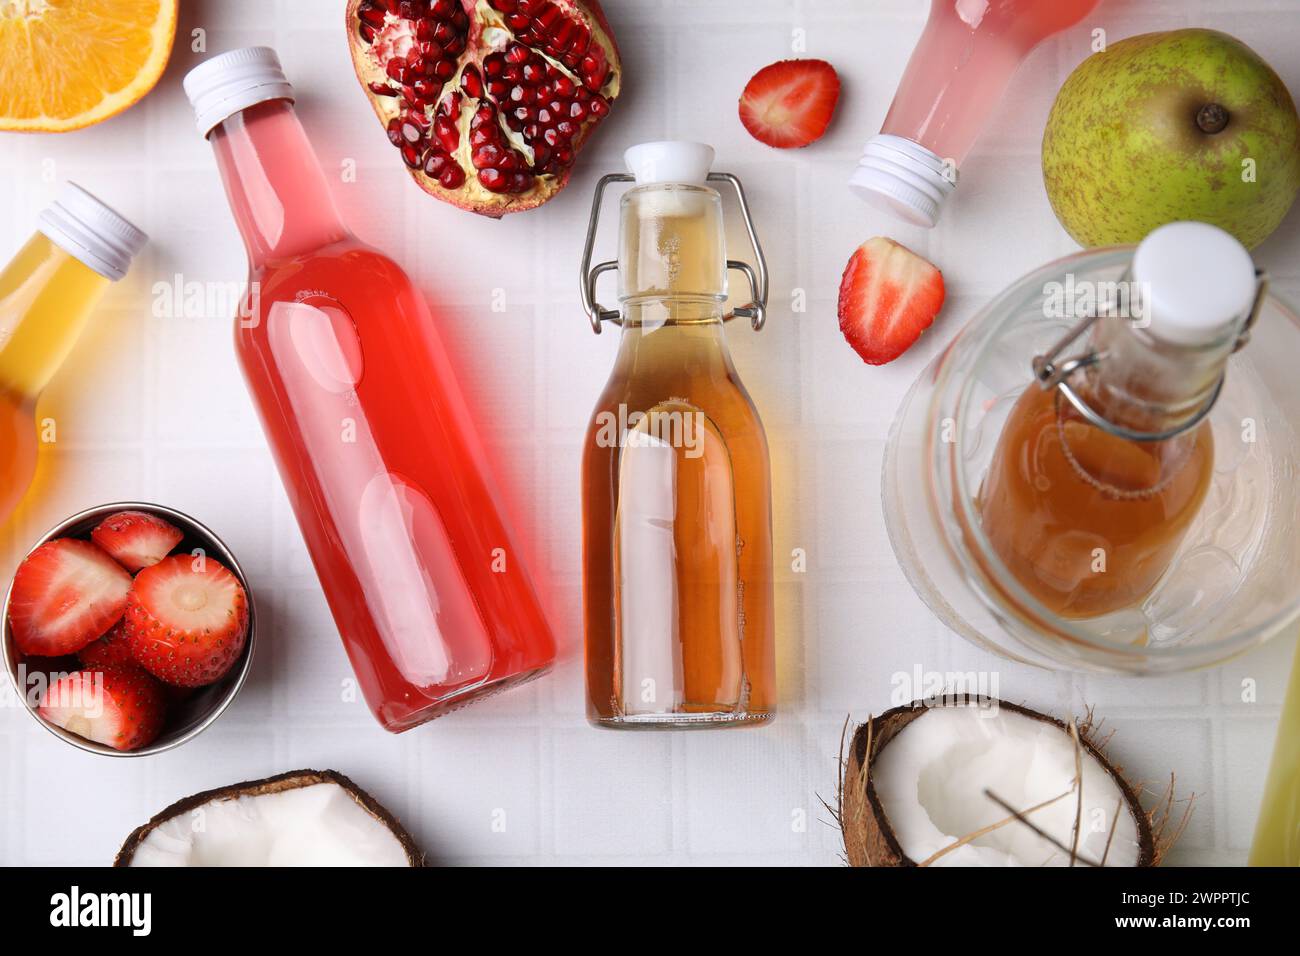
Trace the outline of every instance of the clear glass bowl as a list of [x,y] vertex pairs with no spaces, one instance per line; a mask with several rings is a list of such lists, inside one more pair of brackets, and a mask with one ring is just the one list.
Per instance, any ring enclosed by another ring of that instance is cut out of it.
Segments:
[[925,370],[904,399],[891,430],[883,467],[883,506],[887,530],[898,559],[914,589],[947,626],[978,645],[1020,661],[1056,668],[1131,674],[1171,673],[1214,664],[1267,640],[1300,615],[1300,372],[1300,316],[1272,295],[1267,296],[1248,343],[1229,362],[1225,386],[1208,420],[1214,431],[1215,464],[1207,496],[1168,570],[1140,605],[1099,618],[1066,620],[1046,608],[1010,574],[982,531],[976,499],[1010,408],[1032,380],[1031,359],[1050,350],[1075,320],[1045,317],[1046,286],[1072,275],[1075,283],[1120,281],[1131,260],[1133,247],[1090,250],[1054,262],[1024,277],[993,300]]

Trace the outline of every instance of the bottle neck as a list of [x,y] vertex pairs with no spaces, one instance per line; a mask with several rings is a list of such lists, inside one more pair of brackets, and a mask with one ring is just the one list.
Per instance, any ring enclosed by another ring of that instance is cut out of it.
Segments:
[[251,265],[255,268],[272,261],[300,255],[347,238],[350,234],[334,202],[324,173],[289,100],[275,100],[259,103],[226,119],[209,135],[236,223],[243,238]]
[[1091,350],[1099,359],[1083,373],[1082,392],[1089,404],[1110,422],[1138,431],[1159,432],[1173,430],[1188,423],[1213,397],[1235,346],[1235,332],[1222,340],[1196,347],[1161,341],[1126,318],[1110,316],[1098,320],[1091,337]]
[[50,381],[77,341],[93,310],[111,284],[111,280],[99,274],[39,232],[29,240],[0,275],[0,393],[33,401]]

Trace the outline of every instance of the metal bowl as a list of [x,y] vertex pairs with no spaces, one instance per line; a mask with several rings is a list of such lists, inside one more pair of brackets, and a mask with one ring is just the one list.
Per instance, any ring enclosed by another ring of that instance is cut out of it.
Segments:
[[[241,583],[248,597],[248,628],[246,644],[240,659],[220,681],[198,689],[190,696],[170,706],[164,731],[148,746],[125,752],[86,739],[47,723],[36,712],[40,689],[48,685],[35,675],[49,673],[44,666],[33,672],[28,671],[12,637],[8,614],[12,590],[12,581],[6,591],[3,610],[3,653],[4,663],[17,698],[38,724],[63,741],[87,752],[116,757],[139,757],[167,751],[189,741],[213,723],[228,707],[242,687],[251,668],[256,634],[256,615],[252,590],[234,555],[210,529],[190,516],[163,506],[139,502],[118,502],[98,506],[73,515],[50,530],[33,545],[31,551],[54,538],[71,537],[89,540],[90,532],[104,519],[115,513],[129,510],[150,513],[172,524],[185,534],[177,550],[191,551],[199,548],[229,569]],[[55,672],[72,670],[79,666],[73,659],[67,659],[67,666],[54,667]]]

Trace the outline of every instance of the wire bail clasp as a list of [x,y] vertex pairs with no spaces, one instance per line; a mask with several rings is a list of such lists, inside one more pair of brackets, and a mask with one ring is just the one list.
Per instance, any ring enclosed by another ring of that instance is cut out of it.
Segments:
[[[1106,314],[1106,308],[1099,304],[1095,310],[1071,327],[1046,353],[1033,358],[1032,367],[1036,381],[1042,390],[1056,388],[1088,422],[1109,433],[1131,441],[1148,442],[1168,440],[1196,426],[1209,414],[1216,402],[1226,379],[1226,369],[1219,377],[1206,400],[1185,420],[1173,428],[1157,432],[1138,431],[1111,422],[1090,406],[1069,383],[1070,378],[1077,370],[1100,363],[1102,356],[1092,349],[1066,358],[1061,357],[1076,341],[1084,338],[1093,325]],[[1249,312],[1233,345],[1232,353],[1238,351],[1248,343],[1252,329],[1258,318],[1267,294],[1269,277],[1263,269],[1255,269],[1256,291]]]
[[[751,293],[749,303],[734,309],[723,317],[725,322],[737,317],[748,317],[755,331],[762,330],[766,320],[769,286],[765,259],[742,184],[733,173],[709,172],[707,181],[729,183],[735,191],[754,256],[754,266],[742,260],[727,260],[727,270],[740,272],[746,277]],[[596,283],[603,273],[618,270],[618,261],[610,260],[591,265],[604,193],[609,184],[636,181],[632,175],[620,173],[602,175],[596,186],[580,268],[580,289],[582,304],[595,333],[600,334],[603,321],[621,325],[621,312],[617,309],[605,309],[596,299]]]

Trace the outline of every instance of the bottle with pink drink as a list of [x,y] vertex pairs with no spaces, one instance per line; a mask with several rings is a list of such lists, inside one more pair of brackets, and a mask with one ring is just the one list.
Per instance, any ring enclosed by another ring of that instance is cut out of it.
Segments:
[[906,69],[880,133],[868,142],[849,185],[868,201],[907,222],[930,228],[937,223],[943,202],[956,186],[957,172],[1024,58],[1044,39],[1080,22],[1101,0],[932,0],[929,18]]
[[213,57],[191,71],[183,83],[196,111],[199,131],[209,140],[250,262],[249,287],[234,339],[238,356],[327,601],[367,702],[383,727],[396,733],[539,675],[551,666],[556,645],[503,512],[484,446],[438,329],[455,316],[431,309],[398,264],[352,235],[333,201],[328,180],[294,111],[294,93],[273,50],[256,46]]

